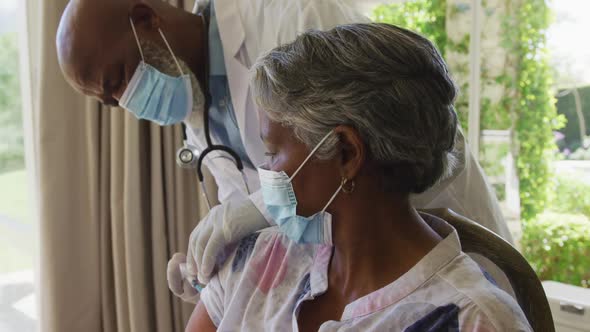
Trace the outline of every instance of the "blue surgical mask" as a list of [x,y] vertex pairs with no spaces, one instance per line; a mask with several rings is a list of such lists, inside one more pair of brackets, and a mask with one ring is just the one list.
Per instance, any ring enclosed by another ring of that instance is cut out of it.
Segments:
[[184,73],[177,59],[171,49],[164,35],[160,29],[159,31],[178,68],[180,76],[176,77],[166,75],[150,65],[146,63],[132,19],[130,20],[132,29],[139,48],[142,59],[121,98],[119,102],[119,105],[134,114],[137,118],[151,121],[163,126],[179,123],[192,111],[193,103],[192,87],[191,83],[190,76]]
[[258,170],[263,198],[265,204],[268,212],[283,233],[292,240],[298,243],[332,244],[331,220],[331,216],[326,210],[342,189],[341,184],[321,211],[309,217],[300,216],[296,214],[297,201],[292,184],[293,179],[312,156],[333,132],[331,131],[317,145],[290,178],[284,171],[278,172],[269,170],[259,167]]

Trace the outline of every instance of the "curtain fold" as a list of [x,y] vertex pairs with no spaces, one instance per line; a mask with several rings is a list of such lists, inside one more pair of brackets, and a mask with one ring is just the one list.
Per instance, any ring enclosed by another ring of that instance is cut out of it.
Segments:
[[41,15],[27,21],[28,44],[40,40],[40,47],[32,47],[27,59],[38,80],[31,80],[32,118],[36,131],[30,141],[33,146],[38,174],[37,186],[40,233],[40,327],[43,332],[114,331],[182,331],[194,306],[182,303],[168,290],[166,278],[167,259],[175,252],[186,250],[190,232],[196,225],[201,213],[205,211],[194,172],[177,168],[174,154],[182,143],[180,126],[163,128],[135,118],[119,108],[105,108],[95,101],[78,94],[66,83],[58,66],[55,47],[55,38],[58,22],[68,0],[28,1],[27,8],[35,7]]

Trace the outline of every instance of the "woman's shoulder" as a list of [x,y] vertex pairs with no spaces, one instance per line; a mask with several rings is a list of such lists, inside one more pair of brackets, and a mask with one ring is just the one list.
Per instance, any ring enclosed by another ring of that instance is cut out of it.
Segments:
[[456,291],[456,301],[462,309],[461,316],[462,326],[485,326],[492,330],[502,331],[507,330],[532,331],[524,313],[515,299],[499,287],[493,277],[465,253],[461,253],[456,259],[438,274],[446,284]]
[[271,313],[272,319],[275,323],[286,319],[280,315],[289,314],[292,307],[309,281],[316,257],[324,251],[325,246],[321,246],[306,244],[298,244],[290,240],[275,227],[267,229],[251,234],[234,245],[217,274],[201,292],[201,299],[215,325],[222,330],[238,330],[248,318],[253,326],[266,326],[265,315]]
[[228,249],[225,261],[219,271],[219,279],[226,287],[226,289],[230,289],[233,284],[244,283],[242,279],[246,278],[250,281],[255,280],[263,280],[268,279],[271,275],[273,280],[279,278],[281,274],[288,270],[295,273],[299,270],[304,271],[311,267],[318,246],[307,244],[298,244],[292,241],[276,227],[270,227],[251,234],[240,241]]
[[[241,322],[245,311],[255,304],[259,310],[261,306],[280,307],[293,291],[293,287],[301,282],[312,268],[317,246],[297,244],[290,240],[274,226],[247,236],[230,248],[223,263],[220,267],[217,274],[203,290],[201,294],[201,299],[214,323],[218,326],[223,318],[229,326],[233,321]],[[274,303],[268,299],[281,300],[281,303]]]
[[232,264],[225,263],[232,266],[232,270],[239,270],[243,267],[248,264],[251,259],[262,258],[270,259],[267,254],[271,253],[283,255],[290,251],[297,254],[310,255],[314,253],[316,247],[312,245],[297,244],[291,240],[275,226],[267,228],[251,234],[240,241],[235,245],[230,248],[231,254],[229,258]]

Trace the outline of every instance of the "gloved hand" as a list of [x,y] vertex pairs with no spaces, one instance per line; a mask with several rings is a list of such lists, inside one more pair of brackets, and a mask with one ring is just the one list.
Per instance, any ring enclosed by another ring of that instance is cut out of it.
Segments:
[[192,280],[196,281],[196,275],[191,277],[186,270],[186,255],[177,252],[169,261],[167,267],[167,277],[169,289],[177,296],[180,297],[183,301],[195,304],[199,301],[200,297],[199,293],[191,281]]
[[197,272],[199,282],[203,284],[207,284],[213,275],[217,264],[218,258],[222,256],[226,247],[231,244],[235,243],[250,234],[264,228],[269,227],[269,224],[258,209],[247,196],[236,198],[233,199],[213,208],[209,213],[198,225],[193,231],[190,236],[187,257],[187,269],[189,273]]

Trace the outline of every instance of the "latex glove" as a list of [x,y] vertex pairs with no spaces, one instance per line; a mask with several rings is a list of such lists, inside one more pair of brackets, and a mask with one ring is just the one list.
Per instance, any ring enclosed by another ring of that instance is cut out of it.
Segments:
[[169,289],[177,296],[181,298],[183,301],[195,304],[199,301],[200,297],[198,290],[196,289],[194,285],[196,281],[196,275],[191,277],[186,269],[186,255],[177,252],[169,261],[167,267],[167,277]]
[[190,236],[187,256],[187,270],[191,273],[196,272],[200,283],[207,284],[214,274],[217,263],[222,264],[224,255],[227,246],[237,242],[251,233],[270,226],[260,211],[247,196],[235,198],[213,208],[209,213],[198,225],[193,231]]

